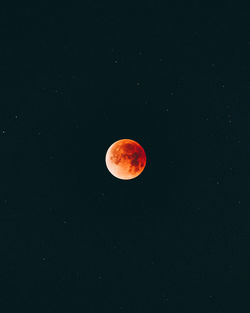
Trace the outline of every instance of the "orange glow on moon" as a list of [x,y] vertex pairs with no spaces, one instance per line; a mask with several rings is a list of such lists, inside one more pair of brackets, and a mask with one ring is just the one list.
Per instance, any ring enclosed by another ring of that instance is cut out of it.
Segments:
[[144,169],[146,165],[146,155],[144,150],[140,144],[133,140],[127,139],[122,139],[115,142],[111,145],[107,151],[105,159],[107,167],[111,174],[117,178],[121,179],[126,180],[132,179],[140,175]]

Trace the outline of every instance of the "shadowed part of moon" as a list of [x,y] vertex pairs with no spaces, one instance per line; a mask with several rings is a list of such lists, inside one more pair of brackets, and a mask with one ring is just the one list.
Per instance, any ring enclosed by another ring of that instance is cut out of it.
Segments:
[[140,175],[144,169],[146,164],[146,155],[144,149],[140,145],[140,144],[135,141],[128,139],[122,139],[117,141],[110,146],[106,154],[106,159],[105,157],[107,167],[111,174],[120,179],[125,179],[125,180],[134,178]]

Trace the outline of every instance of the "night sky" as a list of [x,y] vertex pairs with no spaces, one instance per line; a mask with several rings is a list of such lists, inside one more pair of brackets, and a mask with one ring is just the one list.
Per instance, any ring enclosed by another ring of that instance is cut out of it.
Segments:
[[[249,100],[245,97],[249,82],[246,78],[249,70],[249,33],[245,36],[249,19],[247,7],[234,7],[230,1],[216,7],[187,3],[170,4],[166,1],[136,2],[130,5],[125,2],[85,1],[80,5],[17,7],[11,5],[0,10],[0,140],[1,144],[0,207],[0,313],[200,313],[249,313],[249,212],[243,208],[250,199],[249,188],[249,125],[250,119]],[[147,154],[147,164],[142,174],[133,180],[119,180],[110,174],[105,165],[105,153],[113,142],[127,137],[140,143]]]

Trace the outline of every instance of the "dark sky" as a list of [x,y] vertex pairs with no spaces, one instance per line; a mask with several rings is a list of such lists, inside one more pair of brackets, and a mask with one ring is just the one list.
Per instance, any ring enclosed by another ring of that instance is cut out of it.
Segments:
[[[126,2],[82,1],[83,5],[48,7],[4,7],[0,13],[0,131],[1,153],[0,196],[0,313],[162,313],[245,313],[250,311],[249,299],[249,245],[249,213],[243,209],[244,203],[249,202],[249,130],[250,112],[245,95],[249,82],[246,78],[249,70],[249,31],[247,36],[248,7],[234,7],[230,1],[216,7],[187,3],[170,4],[166,1],[136,2],[131,6]],[[143,173],[134,180],[124,181],[113,177],[105,166],[105,153],[113,142],[123,138],[137,140],[144,147],[147,157],[147,164]]]

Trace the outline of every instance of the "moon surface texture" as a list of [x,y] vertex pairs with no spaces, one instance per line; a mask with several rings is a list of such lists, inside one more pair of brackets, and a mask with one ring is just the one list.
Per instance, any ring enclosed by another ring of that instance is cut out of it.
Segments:
[[134,178],[140,175],[144,169],[146,165],[146,155],[144,150],[140,144],[133,140],[129,139],[122,139],[115,142],[111,145],[107,151],[105,159],[106,165],[108,169],[112,175],[119,179],[125,180],[129,180]]

